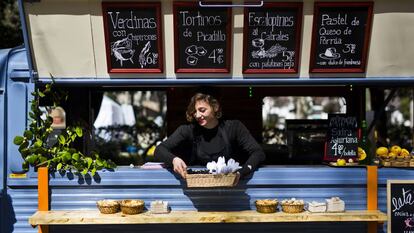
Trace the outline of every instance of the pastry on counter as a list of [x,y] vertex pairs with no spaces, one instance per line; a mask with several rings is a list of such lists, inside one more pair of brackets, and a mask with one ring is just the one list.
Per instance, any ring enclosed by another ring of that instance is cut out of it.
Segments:
[[344,212],[345,210],[345,202],[338,197],[333,197],[329,199],[326,199],[327,205],[327,212]]

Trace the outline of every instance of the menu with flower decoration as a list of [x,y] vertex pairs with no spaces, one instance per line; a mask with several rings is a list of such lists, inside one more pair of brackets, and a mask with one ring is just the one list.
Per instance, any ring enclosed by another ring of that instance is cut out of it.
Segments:
[[409,180],[387,180],[387,213],[388,217],[387,226],[387,232],[390,233],[407,233],[414,232],[414,180],[413,179]]
[[102,5],[106,47],[108,73],[159,73],[163,72],[163,65],[161,29],[161,12],[160,3],[113,3],[103,2]]
[[372,19],[373,2],[343,2],[339,3],[325,2],[316,2],[314,9],[314,16],[310,65],[310,72],[319,72],[323,73],[332,72],[365,72],[366,63],[369,44]]
[[231,16],[231,8],[215,7],[203,8],[198,6],[198,2],[174,2],[174,12],[175,56],[175,69],[177,73],[226,73],[230,72],[231,44]]

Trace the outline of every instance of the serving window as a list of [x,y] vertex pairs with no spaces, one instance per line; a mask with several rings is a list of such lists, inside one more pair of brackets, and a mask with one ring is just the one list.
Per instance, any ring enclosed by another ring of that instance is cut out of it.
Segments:
[[[390,146],[395,143],[407,149],[412,150],[413,112],[413,91],[409,88],[396,90],[392,89],[370,88],[326,87],[213,87],[222,106],[224,119],[238,119],[244,123],[252,135],[265,151],[267,158],[264,164],[322,164],[323,150],[327,128],[328,114],[333,113],[347,114],[360,120],[366,114],[367,123],[375,122],[370,136],[373,144]],[[70,94],[68,101],[63,106],[66,118],[66,125],[81,124],[88,136],[76,145],[87,153],[93,150],[99,152],[101,156],[113,160],[119,165],[141,164],[148,161],[154,161],[153,152],[157,144],[172,134],[179,125],[186,124],[185,113],[190,98],[200,87],[153,88],[145,87],[92,88],[67,88]],[[385,108],[381,113],[381,108],[385,103]],[[42,103],[47,107],[51,103]],[[386,105],[387,99],[392,100]]]

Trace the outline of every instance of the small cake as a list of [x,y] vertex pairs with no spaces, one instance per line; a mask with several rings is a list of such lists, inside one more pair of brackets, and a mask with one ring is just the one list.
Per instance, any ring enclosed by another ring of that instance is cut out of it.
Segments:
[[255,201],[256,209],[258,212],[263,213],[273,213],[277,211],[278,200],[276,199],[271,200],[269,199],[265,199],[261,200],[257,200]]
[[308,203],[308,211],[311,212],[315,213],[326,212],[327,208],[327,206],[325,202],[319,202],[313,201]]
[[158,214],[167,213],[169,212],[168,201],[156,200],[157,201],[152,201],[150,204],[150,209],[151,213]]
[[282,210],[283,212],[288,213],[298,213],[303,212],[304,206],[304,201],[302,200],[297,200],[294,198],[292,198],[288,200],[286,199],[281,202]]
[[327,212],[344,212],[345,210],[345,202],[338,197],[333,197],[329,199],[326,199],[327,205]]

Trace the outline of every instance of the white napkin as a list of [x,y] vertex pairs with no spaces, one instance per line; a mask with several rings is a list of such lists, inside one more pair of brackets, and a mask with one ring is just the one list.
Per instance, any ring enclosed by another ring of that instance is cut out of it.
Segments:
[[230,159],[226,165],[225,158],[223,157],[219,157],[217,162],[213,161],[206,164],[208,165],[206,166],[210,173],[219,174],[227,174],[235,172],[239,169],[242,168],[238,165],[240,164],[233,159]]

